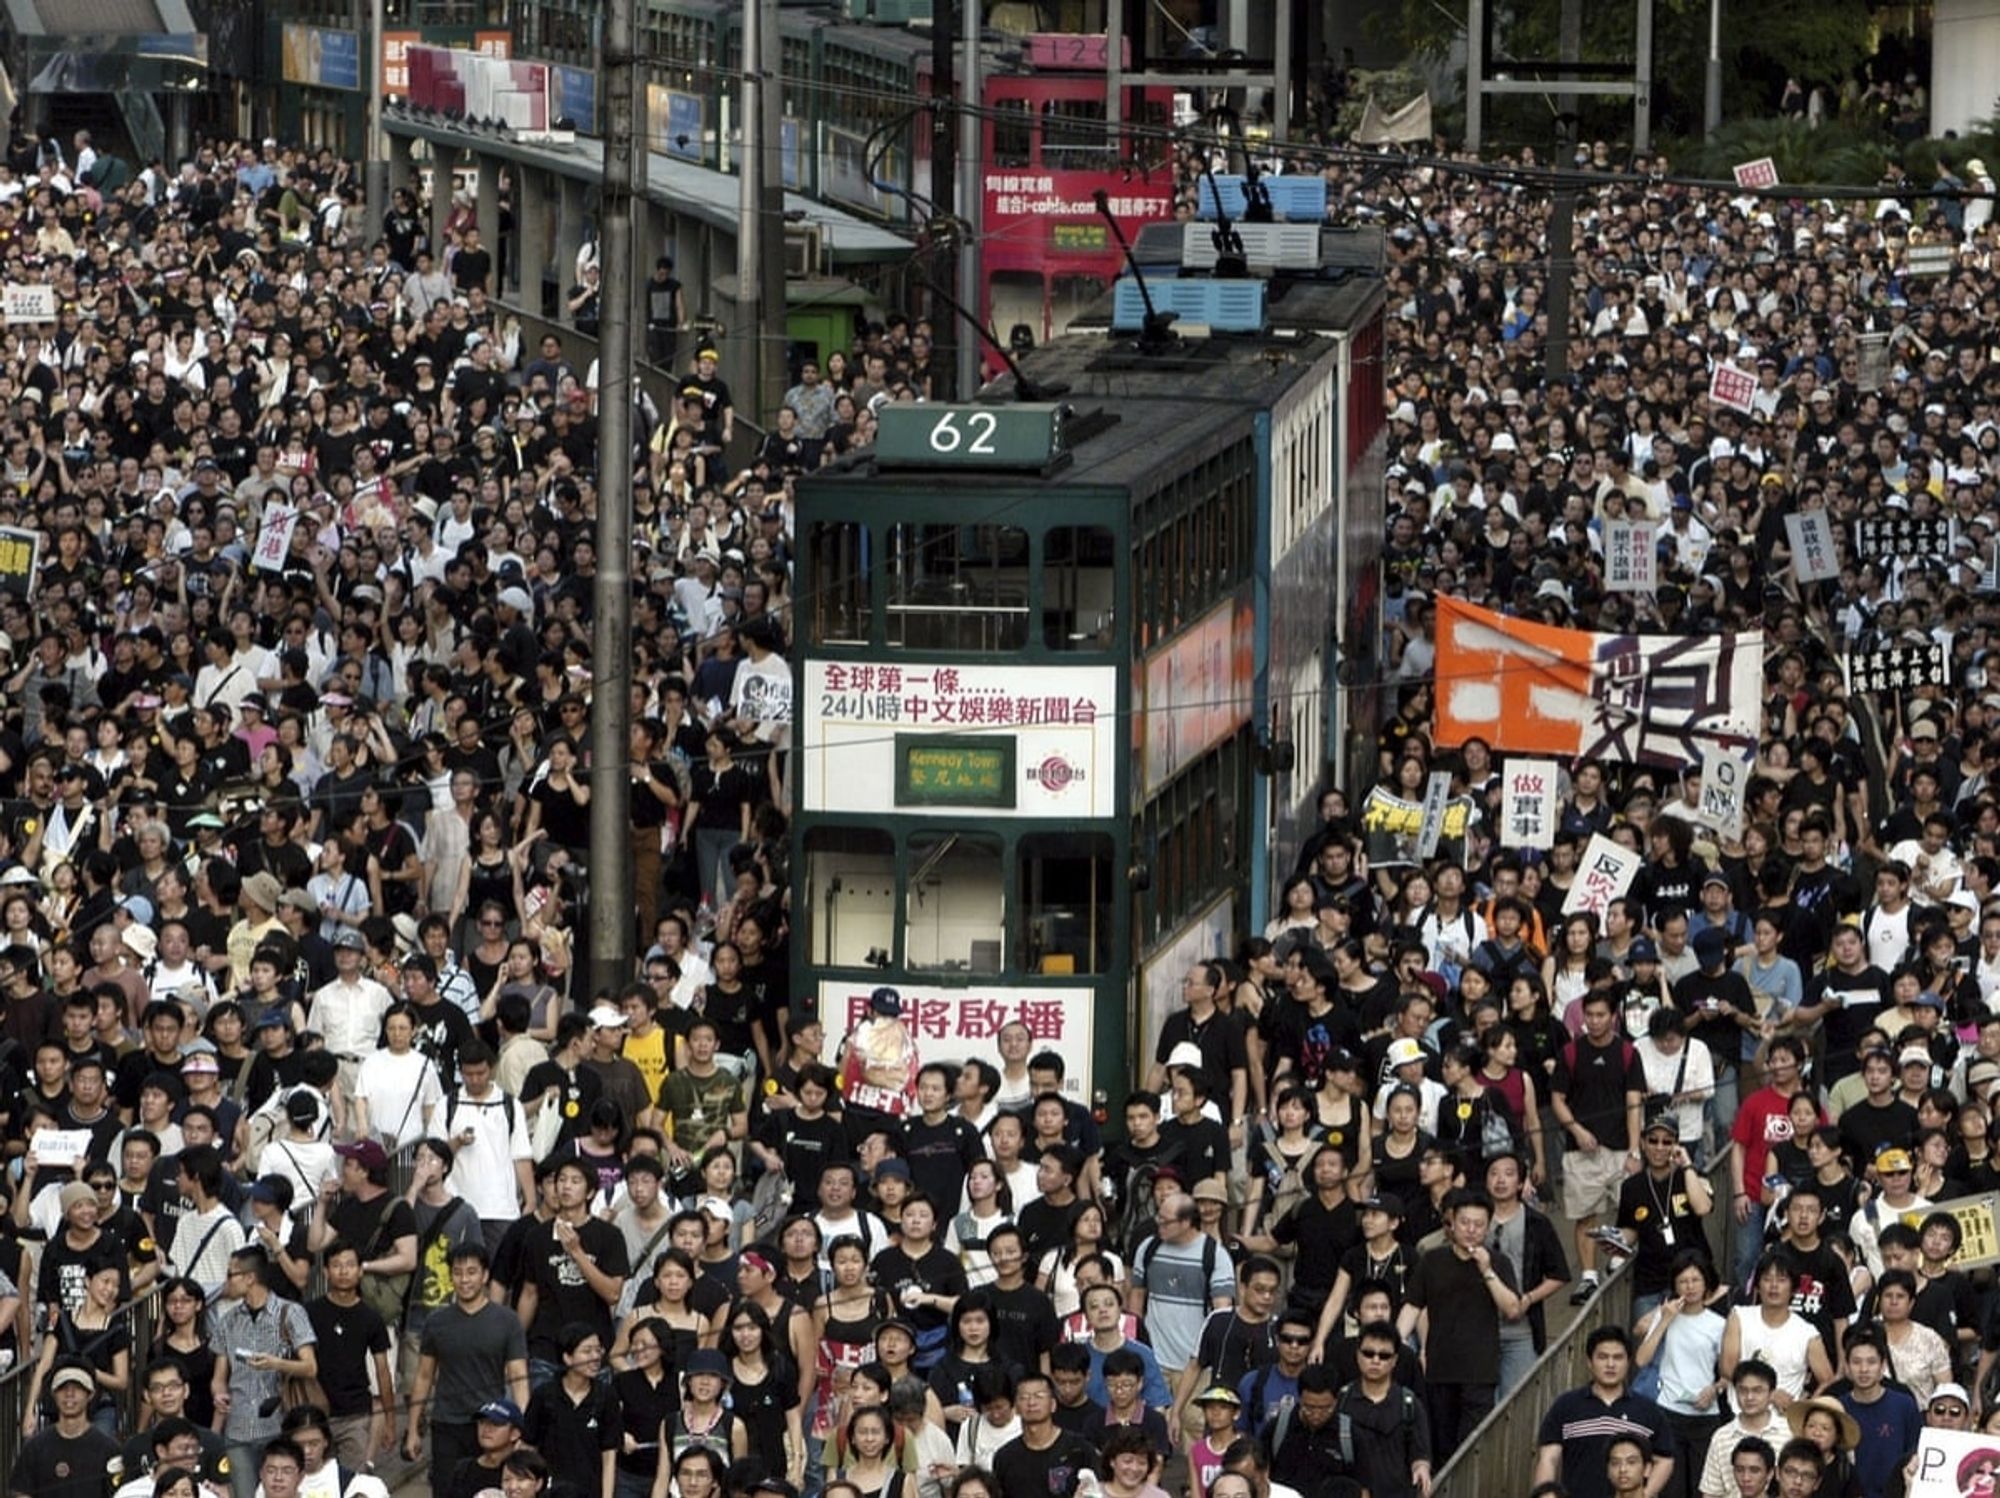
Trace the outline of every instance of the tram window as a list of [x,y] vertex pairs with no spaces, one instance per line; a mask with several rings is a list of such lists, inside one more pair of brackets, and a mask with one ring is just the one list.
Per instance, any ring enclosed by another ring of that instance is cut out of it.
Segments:
[[993,106],[991,165],[1003,168],[1018,168],[1030,165],[1032,128],[1025,100],[1002,99]]
[[811,594],[812,639],[819,645],[868,644],[872,626],[870,595],[870,549],[867,528],[857,521],[819,521],[810,526],[806,542],[810,552],[810,574],[816,581]]
[[1052,276],[1049,315],[1051,337],[1066,332],[1072,321],[1083,314],[1107,289],[1102,278],[1092,275],[1071,273]]
[[1032,271],[996,271],[989,275],[989,300],[990,322],[1004,340],[1011,340],[1013,331],[1018,326],[1025,326],[1038,344],[1046,338],[1047,318],[1044,283],[1041,273]]
[[909,839],[909,875],[905,912],[905,964],[912,969],[995,974],[1003,964],[1006,903],[999,842],[954,832],[918,832]]
[[1043,105],[1042,143],[1042,165],[1049,170],[1110,170],[1116,166],[1115,146],[1107,133],[1103,100],[1051,100]]
[[1028,594],[1029,547],[1026,531],[1009,526],[900,523],[890,527],[888,546],[887,641],[890,646],[917,649],[983,652],[1016,651],[1027,643],[1029,615]]
[[1109,970],[1112,908],[1112,841],[1106,834],[1034,834],[1021,839],[1018,856],[1021,908],[1024,914],[1025,946],[1022,965],[1028,972],[1091,974]]
[[1108,527],[1054,527],[1045,534],[1042,606],[1044,642],[1050,650],[1091,651],[1110,649],[1116,637],[1115,594],[1115,541]]
[[871,828],[826,826],[810,828],[805,835],[806,879],[810,961],[839,968],[868,966],[871,953],[883,958],[893,953],[895,894],[895,846],[891,835]]

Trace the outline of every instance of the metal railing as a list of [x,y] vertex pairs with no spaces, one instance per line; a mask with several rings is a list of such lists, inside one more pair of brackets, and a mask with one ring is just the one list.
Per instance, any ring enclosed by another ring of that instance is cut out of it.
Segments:
[[[1520,1384],[1471,1433],[1435,1479],[1432,1498],[1490,1498],[1497,1494],[1526,1491],[1538,1452],[1541,1420],[1558,1395],[1589,1382],[1587,1346],[1590,1334],[1603,1325],[1632,1325],[1632,1260],[1627,1258],[1605,1279],[1603,1287],[1549,1345]],[[1704,1224],[1714,1262],[1728,1275],[1737,1231],[1730,1203],[1728,1150],[1707,1171],[1715,1199]]]
[[[115,1397],[118,1406],[121,1438],[138,1430],[144,1401],[145,1369],[151,1360],[158,1327],[160,1296],[157,1284],[120,1309],[129,1316],[132,1339],[128,1387]],[[40,1343],[24,1349],[15,1362],[0,1374],[0,1472],[12,1472],[24,1441],[22,1430],[34,1362],[40,1350]]]

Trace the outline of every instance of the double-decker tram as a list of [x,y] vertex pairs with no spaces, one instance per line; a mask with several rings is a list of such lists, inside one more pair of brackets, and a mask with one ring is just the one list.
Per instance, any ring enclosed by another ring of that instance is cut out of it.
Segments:
[[1315,225],[1299,261],[1342,260],[1338,274],[1222,281],[1157,272],[1149,280],[1194,336],[1135,340],[1141,298],[1129,277],[1093,313],[1101,328],[1053,339],[967,404],[885,406],[875,446],[800,482],[797,527],[794,994],[815,997],[832,1045],[862,1017],[876,985],[900,990],[904,1020],[925,1056],[994,1058],[1000,1025],[1015,1018],[1064,1059],[1071,1094],[1120,1090],[1176,998],[1187,963],[1224,950],[1235,932],[1265,918],[1279,849],[1353,739],[1372,738],[1334,677],[1346,633],[1372,634],[1374,545],[1381,523],[1380,276],[1321,246]]

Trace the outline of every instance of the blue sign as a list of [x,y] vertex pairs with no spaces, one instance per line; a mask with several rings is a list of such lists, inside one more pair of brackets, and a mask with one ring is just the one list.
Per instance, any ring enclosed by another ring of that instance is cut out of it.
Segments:
[[360,90],[361,84],[359,34],[353,31],[319,28],[318,35],[321,48],[317,81],[324,87]]
[[590,70],[558,65],[551,70],[555,98],[554,117],[569,119],[580,133],[593,135],[597,133],[596,104],[596,77]]
[[704,114],[703,101],[699,96],[669,89],[667,93],[667,125],[664,144],[665,153],[682,159],[702,161],[706,155],[703,137]]

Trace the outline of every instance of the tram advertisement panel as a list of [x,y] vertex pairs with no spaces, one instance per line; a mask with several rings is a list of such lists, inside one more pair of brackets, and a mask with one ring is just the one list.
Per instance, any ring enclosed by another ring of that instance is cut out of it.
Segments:
[[949,665],[911,661],[891,663],[805,662],[802,711],[803,807],[809,811],[867,812],[1010,817],[1108,818],[1114,816],[1117,736],[1116,668]]
[[[1005,1024],[1019,1020],[1033,1036],[1033,1050],[1054,1050],[1065,1061],[1064,1094],[1083,1103],[1090,1099],[1094,1015],[1091,989],[1083,987],[928,987],[899,983],[902,1024],[916,1044],[920,1063],[982,1059],[1001,1065],[996,1036]],[[872,983],[866,980],[824,979],[819,986],[819,1009],[826,1034],[823,1059],[832,1066],[842,1040],[868,1016]]]

